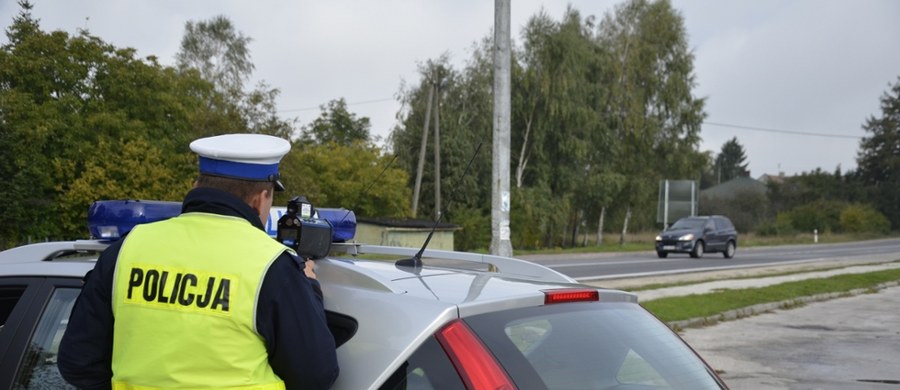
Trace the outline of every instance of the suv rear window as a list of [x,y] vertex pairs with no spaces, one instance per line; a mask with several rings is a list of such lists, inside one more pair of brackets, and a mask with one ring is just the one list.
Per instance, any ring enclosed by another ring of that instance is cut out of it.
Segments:
[[520,389],[621,389],[625,388],[684,389],[721,389],[720,385],[708,368],[685,343],[663,324],[639,306],[625,303],[571,303],[510,310],[473,316],[465,320],[494,354]]
[[729,219],[723,218],[715,218],[718,230],[728,230],[733,229],[733,226]]

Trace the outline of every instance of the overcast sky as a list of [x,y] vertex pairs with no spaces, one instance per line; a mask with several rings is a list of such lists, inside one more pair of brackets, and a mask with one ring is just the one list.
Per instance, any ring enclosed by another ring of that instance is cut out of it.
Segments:
[[[879,99],[900,74],[900,0],[736,0],[730,1],[672,0],[684,18],[695,59],[696,97],[707,97],[707,118],[702,130],[701,150],[719,152],[723,143],[735,136],[745,148],[752,177],[783,172],[789,175],[820,168],[831,173],[839,165],[845,172],[854,168],[863,122],[872,115],[880,115]],[[73,34],[82,28],[119,47],[134,47],[140,57],[156,55],[163,64],[172,65],[187,21],[207,20],[216,15],[226,15],[241,33],[254,39],[249,47],[256,70],[253,77],[281,90],[279,109],[284,117],[297,117],[303,125],[319,115],[319,105],[343,96],[354,113],[371,118],[372,133],[386,138],[400,107],[394,98],[403,82],[418,83],[417,64],[448,52],[454,64],[461,65],[470,55],[473,43],[489,34],[494,24],[494,2],[490,0],[269,1],[207,0],[31,0],[43,31],[63,30]],[[584,14],[601,17],[620,1],[593,0],[589,1],[512,0],[512,36],[517,41],[525,21],[543,7],[555,20],[560,18],[569,3]],[[15,0],[0,0],[0,25],[5,30],[19,10]]]

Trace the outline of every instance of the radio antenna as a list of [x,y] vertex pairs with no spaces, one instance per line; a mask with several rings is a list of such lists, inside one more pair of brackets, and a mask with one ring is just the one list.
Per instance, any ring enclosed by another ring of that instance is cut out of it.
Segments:
[[[360,199],[364,198],[368,192],[386,171],[394,162],[397,158],[399,154],[394,154],[393,158],[389,162],[381,171],[374,180],[370,182],[360,195]],[[338,223],[339,224],[343,222],[352,211],[353,210],[347,210],[347,211]]]
[[[432,228],[420,250],[411,258],[398,260],[395,264],[396,266],[403,267],[421,268],[423,264],[421,260],[424,251],[428,245],[437,227],[445,213],[439,213],[438,217],[435,221]],[[477,148],[468,162],[462,175],[457,178],[452,188],[457,188],[460,180],[466,176],[475,158],[478,154],[483,143],[479,141]],[[447,209],[449,212],[453,199],[452,195],[457,192],[452,192],[450,197],[448,198]]]

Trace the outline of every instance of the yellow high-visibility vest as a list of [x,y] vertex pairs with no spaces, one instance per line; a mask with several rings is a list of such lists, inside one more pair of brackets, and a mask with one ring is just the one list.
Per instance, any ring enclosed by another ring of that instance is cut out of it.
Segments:
[[125,238],[117,259],[111,307],[115,318],[112,363],[113,389],[202,388],[257,389],[284,389],[284,384],[269,365],[266,347],[256,328],[257,295],[267,269],[280,254],[288,249],[242,218],[203,213],[186,213],[169,220],[138,226]]

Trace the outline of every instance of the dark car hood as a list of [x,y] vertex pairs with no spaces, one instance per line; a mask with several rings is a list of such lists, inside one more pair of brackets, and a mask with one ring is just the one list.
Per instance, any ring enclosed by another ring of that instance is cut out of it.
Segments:
[[659,235],[664,238],[677,238],[682,236],[686,234],[694,233],[696,235],[701,232],[697,229],[678,229],[674,230],[666,230]]

